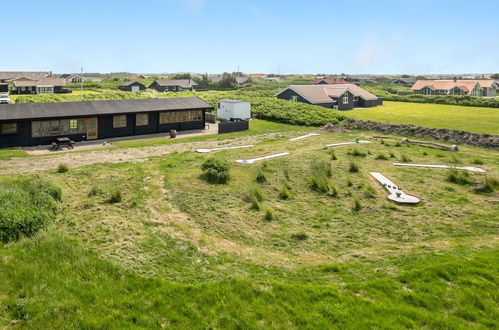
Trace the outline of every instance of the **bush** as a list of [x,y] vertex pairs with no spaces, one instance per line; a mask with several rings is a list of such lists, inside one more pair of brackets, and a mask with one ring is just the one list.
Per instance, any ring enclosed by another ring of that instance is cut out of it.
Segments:
[[360,167],[359,166],[357,163],[351,161],[349,167],[349,172],[351,173],[355,173],[359,172]]
[[284,200],[289,199],[293,196],[292,195],[288,185],[287,184],[283,184],[280,189],[279,194],[279,198]]
[[69,167],[65,164],[62,164],[62,163],[58,165],[57,169],[57,173],[65,173],[69,171]]
[[263,183],[267,182],[267,179],[265,173],[264,173],[262,168],[258,168],[257,173],[255,180],[255,181],[259,183]]
[[50,222],[54,219],[58,211],[58,202],[60,202],[62,197],[62,192],[60,188],[49,181],[36,177],[30,176],[17,179],[7,179],[0,181],[0,204],[2,207],[0,210],[0,241],[4,243],[17,240],[23,236],[30,237],[46,226]]
[[90,197],[94,197],[100,195],[102,195],[104,193],[102,189],[98,186],[97,185],[93,185],[91,189],[88,193],[89,198]]
[[116,190],[112,192],[108,200],[108,202],[113,204],[118,203],[120,203],[122,200],[122,195],[120,190]]
[[292,239],[299,240],[301,241],[306,240],[308,239],[308,235],[304,232],[301,232],[293,234],[291,236]]
[[472,180],[469,175],[468,172],[464,172],[453,169],[451,169],[448,174],[446,178],[446,181],[462,185],[467,185],[472,183]]
[[214,158],[210,158],[204,162],[201,166],[202,171],[204,172],[202,176],[207,182],[215,184],[224,184],[228,182],[230,178],[230,164],[226,160],[222,160]]
[[265,213],[264,218],[265,220],[270,221],[274,219],[275,217],[273,213],[273,210],[269,207],[267,206],[265,209]]
[[358,157],[366,157],[366,153],[358,150],[359,149],[353,148],[355,149],[350,149],[347,153],[348,155]]
[[354,200],[354,205],[352,209],[355,212],[357,212],[361,210],[362,208],[362,206],[359,200],[357,199]]

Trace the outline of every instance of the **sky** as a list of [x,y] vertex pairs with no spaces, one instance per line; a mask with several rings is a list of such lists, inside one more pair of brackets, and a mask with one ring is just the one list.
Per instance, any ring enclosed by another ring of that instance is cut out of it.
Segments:
[[0,0],[0,24],[4,31],[0,39],[0,71],[15,70],[36,70],[63,73],[79,72],[82,66],[85,72],[120,72],[151,73],[174,72],[206,72],[211,73],[239,71],[247,73],[316,74],[321,73],[380,74],[490,73],[499,71],[499,0],[375,0],[369,1],[343,0],[118,0],[35,0]]

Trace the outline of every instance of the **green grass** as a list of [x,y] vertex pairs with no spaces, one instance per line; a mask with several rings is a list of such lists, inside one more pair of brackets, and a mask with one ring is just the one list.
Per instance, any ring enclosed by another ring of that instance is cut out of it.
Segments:
[[19,149],[0,149],[0,160],[4,160],[9,159],[13,157],[24,157],[28,156],[27,152],[25,150]]
[[397,124],[412,124],[425,127],[453,129],[485,134],[499,134],[499,109],[495,108],[461,106],[434,104],[399,102],[385,101],[383,106],[364,109],[355,109],[344,113],[345,116],[356,119]]
[[[396,159],[405,156],[416,162],[470,165],[478,159],[489,172],[486,177],[495,178],[499,170],[499,152],[463,146],[457,154],[408,144],[393,146],[401,137],[389,136],[383,143],[359,144],[354,149],[366,157],[356,157],[347,146],[334,148],[336,160],[331,160],[330,149],[322,147],[328,143],[353,140],[359,133],[327,134],[290,143],[287,136],[300,133],[307,128],[255,120],[253,130],[226,137],[267,134],[270,127],[275,129],[273,135],[253,148],[200,154],[192,152],[173,153],[137,162],[72,167],[68,172],[45,171],[38,174],[61,187],[63,198],[59,214],[53,223],[32,238],[0,246],[0,327],[8,327],[12,321],[20,327],[40,329],[53,328],[280,328],[284,329],[351,328],[497,328],[499,250],[496,241],[499,207],[488,200],[497,198],[497,192],[475,194],[469,186],[447,181],[448,170],[394,167],[386,160],[376,159],[376,155],[393,153]],[[422,203],[410,207],[394,204],[386,199],[387,192],[367,173],[378,169],[409,193],[422,199]],[[212,185],[202,179],[200,165],[211,156],[231,162],[231,179],[227,185]],[[286,151],[293,154],[255,165],[237,165],[234,160]],[[326,179],[338,191],[334,195],[311,189],[309,178],[313,173]],[[350,174],[348,167],[352,160],[360,165],[358,172]],[[259,169],[266,175],[265,183],[254,182]],[[485,180],[484,174],[469,173],[470,181]],[[119,202],[109,202],[118,190],[120,194]],[[289,192],[289,198],[282,198],[283,185]],[[252,208],[252,198],[258,202],[259,207]],[[139,147],[148,141],[135,141]],[[0,186],[7,178],[0,176]]]

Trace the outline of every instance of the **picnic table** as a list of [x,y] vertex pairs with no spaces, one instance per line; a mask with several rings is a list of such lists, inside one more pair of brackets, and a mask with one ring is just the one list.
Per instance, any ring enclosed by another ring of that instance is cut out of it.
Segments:
[[62,146],[66,146],[71,149],[75,148],[74,147],[75,142],[67,137],[59,137],[53,142],[52,143],[52,149],[57,150]]

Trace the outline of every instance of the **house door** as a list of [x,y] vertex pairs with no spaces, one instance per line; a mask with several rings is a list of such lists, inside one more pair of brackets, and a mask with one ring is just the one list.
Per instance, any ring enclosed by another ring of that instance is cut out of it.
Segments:
[[87,119],[87,129],[86,127],[87,133],[87,140],[93,140],[98,138],[98,123],[97,118],[91,118]]

